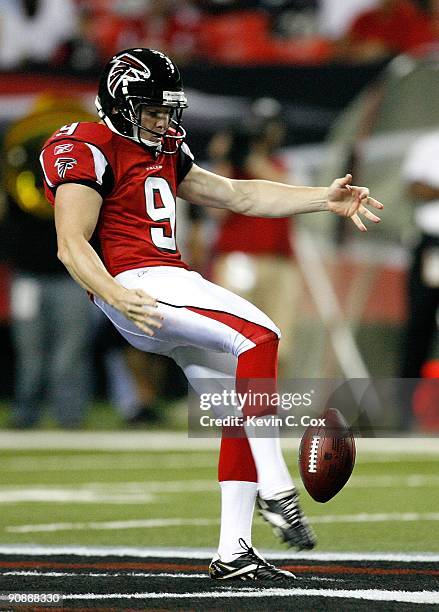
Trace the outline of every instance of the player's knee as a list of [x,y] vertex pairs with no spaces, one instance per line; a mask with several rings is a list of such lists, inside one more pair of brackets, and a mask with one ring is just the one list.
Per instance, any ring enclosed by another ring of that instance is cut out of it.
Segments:
[[280,340],[280,332],[278,333],[274,331],[270,330],[265,330],[265,333],[261,333],[259,336],[255,337],[253,341],[255,342],[256,346],[259,346],[267,344],[274,344],[278,345]]

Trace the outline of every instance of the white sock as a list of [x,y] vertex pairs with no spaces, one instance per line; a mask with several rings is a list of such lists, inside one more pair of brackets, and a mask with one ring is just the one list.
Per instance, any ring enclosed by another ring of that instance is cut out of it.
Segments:
[[269,499],[273,497],[280,492],[289,490],[295,487],[291,476],[283,458],[279,437],[275,436],[268,438],[260,438],[249,436],[248,438],[254,460],[257,469],[259,489],[259,493],[262,498]]
[[242,537],[251,548],[251,533],[254,505],[258,487],[257,483],[242,481],[220,481],[221,491],[221,526],[218,553],[221,560],[226,562],[233,561],[237,555],[233,553],[244,553],[238,541]]

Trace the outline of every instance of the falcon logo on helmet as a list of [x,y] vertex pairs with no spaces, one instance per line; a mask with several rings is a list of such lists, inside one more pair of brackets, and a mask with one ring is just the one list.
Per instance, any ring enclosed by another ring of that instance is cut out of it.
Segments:
[[107,81],[108,90],[111,96],[115,99],[117,89],[119,86],[125,79],[129,81],[142,81],[150,78],[151,73],[147,66],[142,62],[129,53],[124,53],[123,55],[116,57],[110,62],[112,66],[108,74]]
[[64,178],[66,174],[67,171],[71,169],[77,164],[77,160],[73,158],[58,158],[54,164],[57,169],[60,178]]

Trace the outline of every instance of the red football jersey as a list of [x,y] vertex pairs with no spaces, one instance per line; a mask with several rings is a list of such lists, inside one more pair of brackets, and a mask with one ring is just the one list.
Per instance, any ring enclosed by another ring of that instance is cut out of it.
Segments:
[[57,187],[64,183],[79,183],[95,189],[104,198],[97,226],[97,231],[102,257],[107,270],[114,276],[126,270],[150,266],[167,266],[188,267],[182,260],[175,239],[176,205],[176,194],[178,186],[192,167],[193,157],[185,142],[176,154],[160,154],[156,157],[153,153],[136,143],[113,132],[104,124],[82,122],[64,126],[45,143],[40,158],[48,201],[53,205]]

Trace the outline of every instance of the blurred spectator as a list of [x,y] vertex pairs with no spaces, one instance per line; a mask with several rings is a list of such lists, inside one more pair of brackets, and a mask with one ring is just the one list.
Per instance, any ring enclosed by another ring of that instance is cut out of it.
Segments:
[[378,5],[380,0],[349,0],[349,2],[340,2],[340,0],[320,0],[319,19],[319,29],[322,34],[327,36],[331,39],[339,39],[343,37],[357,16],[367,10],[374,8]]
[[319,0],[261,0],[261,7],[271,15],[273,32],[284,38],[300,38],[317,35],[319,26],[318,20],[319,6]]
[[420,236],[415,250],[409,281],[409,315],[407,332],[407,343],[402,373],[403,377],[419,377],[422,367],[437,336],[437,327],[436,316],[439,303],[439,130],[419,139],[409,152],[402,172],[416,206],[414,218]]
[[81,0],[80,5],[82,14],[84,38],[97,48],[101,61],[105,61],[122,48],[130,48],[138,46],[160,49],[178,61],[183,63],[197,55],[198,33],[201,21],[201,13],[190,0],[110,0],[96,3],[91,0]]
[[[250,217],[228,212],[216,211],[220,222],[212,263],[212,281],[244,297],[266,312],[282,330],[279,359],[280,375],[287,375],[291,363],[292,341],[298,300],[301,289],[301,278],[295,261],[291,239],[293,219]],[[213,171],[235,179],[264,179],[280,182],[289,182],[287,171],[277,152],[282,143],[285,131],[280,105],[273,99],[260,99],[254,105],[247,129],[239,128],[217,135],[211,143],[210,152],[213,159]]]
[[318,32],[317,1],[292,0],[275,2],[262,1],[247,3],[226,2],[227,11],[223,5],[221,10],[212,11],[203,21],[203,26],[200,31],[200,53],[212,62],[230,64],[255,64],[264,65],[268,64],[319,63],[326,61],[331,56],[331,43]]
[[439,0],[425,0],[425,11],[429,18],[430,22],[430,27],[432,31],[434,36],[435,42],[439,42]]
[[190,0],[151,0],[150,10],[146,22],[146,28],[144,40],[144,46],[159,49],[170,56],[179,63],[185,63],[197,56],[199,50],[198,46],[199,34],[202,23],[202,14]]
[[39,151],[47,136],[66,122],[88,117],[81,107],[69,100],[41,99],[33,113],[8,126],[2,149],[4,181],[9,206],[2,230],[3,252],[8,253],[8,259],[13,268],[11,296],[12,337],[16,355],[15,398],[12,425],[19,428],[28,428],[37,425],[42,415],[44,401],[50,402],[53,416],[59,425],[66,428],[77,428],[82,424],[90,397],[91,353],[89,343],[90,329],[88,323],[92,307],[85,293],[74,283],[56,257],[57,247],[52,209],[45,200],[38,164]]
[[63,42],[76,36],[78,29],[78,22],[77,7],[72,0],[0,0],[0,68],[4,70],[19,68],[28,63],[46,63],[50,61],[58,48]]
[[[439,302],[439,130],[418,139],[409,152],[402,170],[403,177],[407,184],[411,196],[415,203],[414,219],[419,235],[419,239],[413,251],[413,257],[407,286],[408,317],[404,340],[402,355],[401,377],[414,379],[421,377],[421,369],[428,358],[437,336],[437,318]],[[412,416],[404,413],[403,417],[408,420]]]
[[339,42],[336,55],[339,60],[350,62],[370,62],[381,61],[401,53],[411,52],[421,45],[433,42],[435,38],[429,16],[410,0],[381,0],[378,6],[369,10],[357,16],[344,38]]

